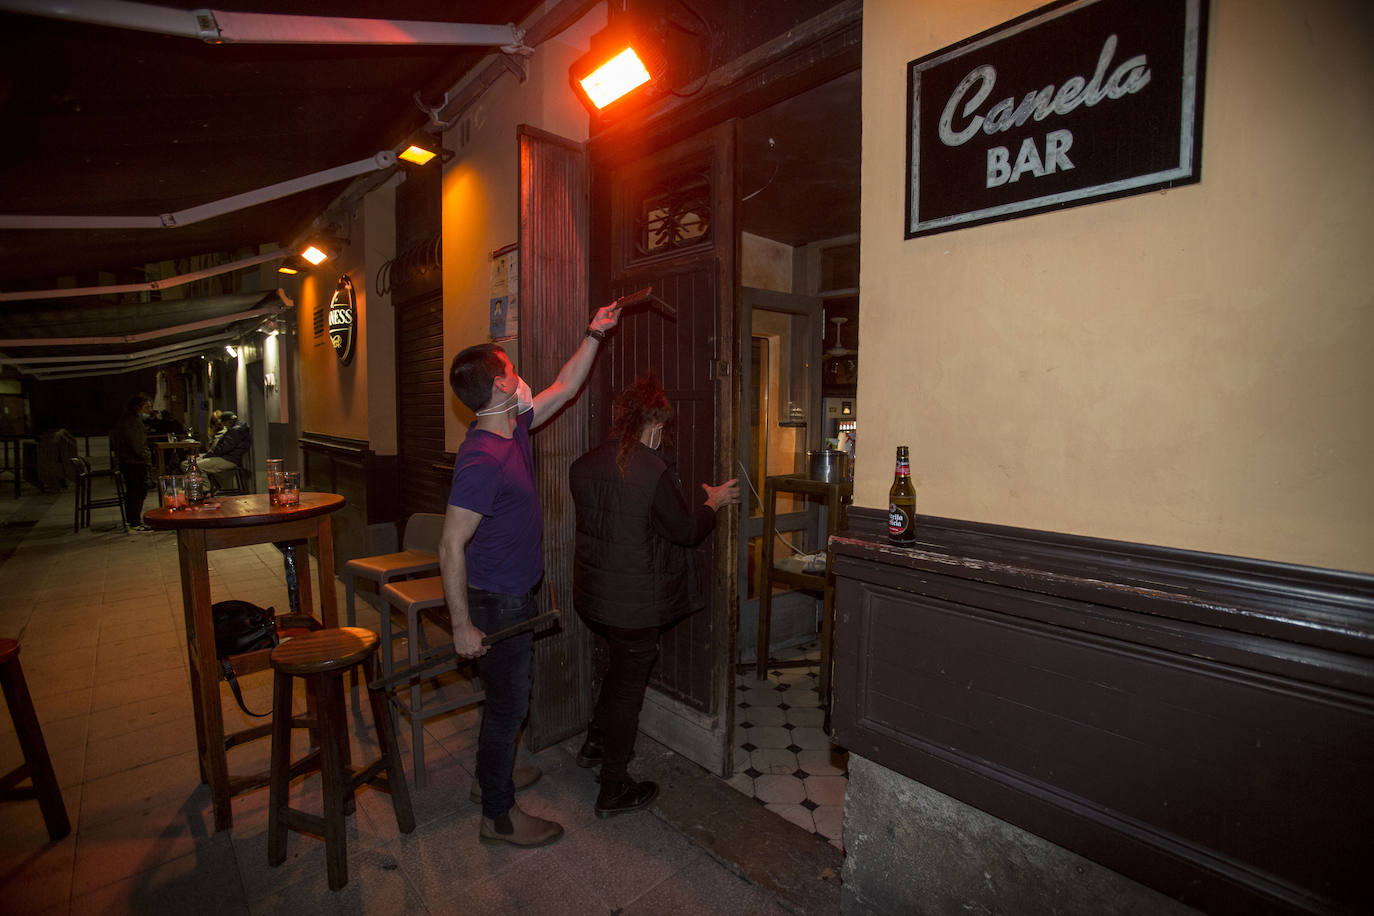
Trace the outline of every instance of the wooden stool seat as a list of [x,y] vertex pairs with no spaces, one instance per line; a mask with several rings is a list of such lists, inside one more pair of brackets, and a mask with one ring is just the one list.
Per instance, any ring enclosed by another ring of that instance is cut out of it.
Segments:
[[[0,638],[0,680],[26,763],[0,777],[0,800],[16,800],[37,799],[51,840],[56,841],[70,834],[70,823],[19,659],[20,644],[12,639]],[[31,780],[31,787],[17,787],[26,778]]]
[[[432,513],[415,513],[407,520],[403,534],[402,551],[391,553],[355,558],[347,562],[343,577],[346,592],[345,621],[349,627],[355,624],[355,592],[357,580],[372,581],[379,590],[389,582],[424,574],[433,574],[439,572],[438,543],[442,532],[444,515]],[[394,661],[388,651],[391,644],[389,611],[384,603],[381,610],[382,666],[384,673],[390,675]]]
[[370,630],[354,627],[342,627],[307,632],[280,643],[271,653],[271,665],[275,670],[295,676],[306,676],[355,667],[377,650],[378,636]]
[[[408,666],[414,668],[419,665],[421,616],[425,611],[446,607],[442,577],[432,577],[391,582],[383,587],[382,596],[390,607],[406,614],[408,639]],[[473,693],[438,704],[425,704],[420,679],[417,675],[410,682],[407,701],[401,699],[399,690],[393,699],[398,709],[411,721],[415,784],[420,788],[424,788],[428,780],[424,762],[423,723],[430,718],[483,702],[486,696],[479,686]],[[382,651],[384,658],[391,653],[389,629],[383,633]]]
[[[347,712],[344,705],[343,676],[360,664],[368,684],[377,678],[376,651],[379,643],[376,634],[361,628],[327,628],[297,636],[272,649],[270,660],[274,673],[274,701],[269,792],[268,863],[276,867],[285,860],[287,829],[324,837],[329,888],[336,891],[348,883],[344,818],[354,810],[354,794],[361,785],[371,784],[390,794],[399,829],[405,834],[414,831],[415,821],[384,689],[368,689],[380,757],[361,771],[351,766]],[[317,718],[313,724],[318,747],[294,764],[289,757],[294,677],[304,678],[308,694],[314,697]],[[321,770],[323,817],[289,807],[288,783],[292,777],[315,767]]]

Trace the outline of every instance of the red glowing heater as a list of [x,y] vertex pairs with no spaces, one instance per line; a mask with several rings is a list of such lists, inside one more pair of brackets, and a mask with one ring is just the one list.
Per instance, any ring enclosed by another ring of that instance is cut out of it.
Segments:
[[594,116],[610,117],[633,108],[655,94],[656,85],[664,73],[666,60],[660,40],[629,23],[621,23],[610,26],[592,38],[590,51],[575,62],[570,69],[570,82],[576,95]]

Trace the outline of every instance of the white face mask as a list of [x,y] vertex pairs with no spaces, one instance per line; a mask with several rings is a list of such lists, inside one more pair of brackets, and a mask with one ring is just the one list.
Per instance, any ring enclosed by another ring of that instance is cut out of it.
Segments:
[[510,409],[511,400],[515,401],[517,415],[524,414],[533,408],[533,400],[531,391],[527,383],[522,378],[518,378],[517,389],[509,395],[507,399],[497,406],[485,409],[476,413],[477,416],[492,415],[505,412]]

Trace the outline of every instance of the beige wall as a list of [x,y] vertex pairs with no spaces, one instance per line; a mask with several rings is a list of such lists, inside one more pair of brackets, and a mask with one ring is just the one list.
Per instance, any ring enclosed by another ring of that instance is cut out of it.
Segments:
[[[302,432],[324,433],[333,436],[366,440],[368,436],[367,387],[368,373],[367,319],[369,288],[366,254],[368,237],[364,220],[355,220],[349,244],[335,261],[303,273],[297,305],[301,424]],[[328,308],[338,278],[346,273],[352,278],[357,302],[355,351],[351,363],[346,366],[339,362],[328,338]],[[314,333],[315,314],[324,311],[324,333],[317,337]]]
[[977,0],[939,4],[870,0],[864,6],[861,366],[858,397],[863,409],[855,503],[885,506],[895,445],[910,444],[921,513],[1362,571],[1374,571],[1374,289],[1368,273],[1374,226],[1374,50],[1374,5],[1362,0],[1212,0],[1206,63],[1201,184],[904,241],[906,62],[1035,8],[1034,0]]
[[785,293],[792,292],[794,249],[786,244],[742,231],[740,246],[740,264],[741,286],[770,290]]
[[[502,76],[445,136],[445,146],[458,154],[445,167],[442,198],[445,368],[456,353],[471,344],[489,342],[490,253],[518,241],[518,125],[527,124],[577,142],[587,140],[589,118],[568,87],[568,67],[587,49],[586,38],[605,24],[605,7],[599,6],[578,25],[540,46],[528,61],[528,80],[522,85],[511,76]],[[473,416],[446,388],[445,449],[456,451]],[[519,369],[518,339],[500,342]],[[522,259],[520,271],[529,269]]]

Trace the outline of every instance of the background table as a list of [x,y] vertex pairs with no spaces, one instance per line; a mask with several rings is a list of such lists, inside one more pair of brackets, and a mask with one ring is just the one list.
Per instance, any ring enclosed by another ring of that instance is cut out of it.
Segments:
[[152,443],[156,450],[158,473],[163,474],[172,474],[179,473],[179,464],[178,457],[184,453],[188,457],[201,452],[201,446],[198,440],[190,440],[161,441]]
[[[315,539],[318,553],[319,621],[326,627],[338,627],[330,514],[344,506],[344,498],[338,494],[301,492],[299,506],[270,507],[267,495],[248,495],[222,498],[216,508],[154,509],[144,514],[145,522],[153,528],[177,531],[179,557],[194,710],[202,781],[211,785],[216,831],[232,827],[231,796],[268,784],[268,772],[230,778],[227,765],[227,748],[270,734],[271,723],[225,735],[219,688],[220,666],[216,656],[207,554],[212,550],[272,542],[284,550],[291,612],[311,613],[314,604],[309,572],[309,550],[300,551],[303,574],[297,575],[296,545]],[[241,673],[266,667],[267,650],[238,657],[251,663],[235,669]]]

